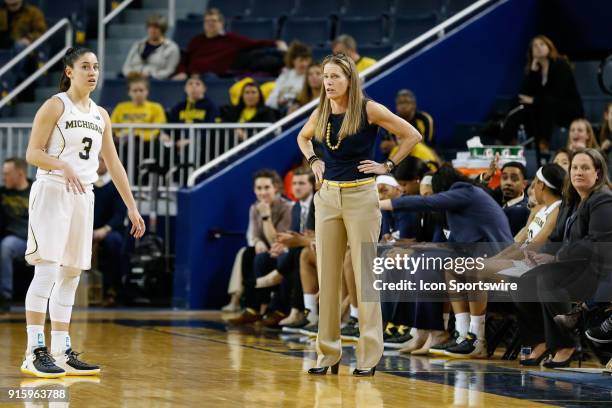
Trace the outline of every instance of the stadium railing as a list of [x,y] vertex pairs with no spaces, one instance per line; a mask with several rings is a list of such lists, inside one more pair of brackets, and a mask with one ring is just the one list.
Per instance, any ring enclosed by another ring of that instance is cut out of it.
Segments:
[[68,18],[64,18],[59,21],[36,40],[18,54],[6,64],[0,68],[0,77],[6,74],[21,61],[26,58],[34,51],[45,44],[56,33],[65,28],[65,43],[64,48],[60,49],[32,74],[13,89],[5,96],[0,101],[0,109],[6,105],[14,98],[36,80],[48,71],[48,69],[61,60],[65,53],[73,45],[73,28],[71,23]]
[[[150,176],[142,180],[143,170],[138,167],[147,159],[153,159],[153,162],[164,176],[160,179],[159,186],[165,188],[168,181],[171,192],[186,184],[187,179],[195,169],[209,163],[229,150],[241,144],[246,143],[258,132],[270,126],[270,123],[238,123],[234,124],[225,123],[221,124],[112,124],[119,156],[126,169],[130,183],[134,191],[146,191],[150,189]],[[32,127],[32,123],[0,123],[0,163],[10,157],[25,157],[28,142]],[[151,134],[151,142],[146,142],[140,135]],[[35,175],[35,168],[29,168],[29,175],[32,179]],[[165,177],[170,171],[174,171],[177,175]],[[282,128],[276,128],[276,132],[280,132]],[[178,171],[181,167],[185,171]]]

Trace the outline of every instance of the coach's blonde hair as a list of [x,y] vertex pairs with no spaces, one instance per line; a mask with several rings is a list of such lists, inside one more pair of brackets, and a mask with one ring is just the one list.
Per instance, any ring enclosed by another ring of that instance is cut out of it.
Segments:
[[[338,133],[338,138],[345,138],[358,132],[362,125],[364,120],[362,112],[364,98],[358,73],[354,63],[351,59],[342,54],[326,56],[321,65],[323,70],[327,64],[334,64],[340,67],[343,73],[348,79],[348,106],[340,129]],[[319,141],[323,141],[325,137],[329,118],[331,111],[331,105],[324,88],[320,92],[319,111],[315,131],[315,139]]]

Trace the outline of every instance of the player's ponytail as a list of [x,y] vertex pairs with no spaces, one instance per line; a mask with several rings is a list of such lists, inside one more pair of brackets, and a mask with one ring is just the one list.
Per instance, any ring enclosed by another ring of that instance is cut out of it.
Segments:
[[70,88],[71,84],[71,80],[66,74],[66,67],[74,67],[75,62],[83,55],[89,53],[94,53],[90,49],[83,47],[70,47],[66,52],[62,60],[64,68],[62,75],[60,79],[59,88],[61,92],[66,92]]

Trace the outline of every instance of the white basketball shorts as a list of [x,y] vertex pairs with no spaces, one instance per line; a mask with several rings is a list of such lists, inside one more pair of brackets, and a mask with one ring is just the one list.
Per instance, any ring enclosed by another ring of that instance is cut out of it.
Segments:
[[44,179],[37,179],[32,186],[29,199],[29,228],[25,259],[31,265],[48,262],[57,262],[63,266],[86,270],[91,269],[93,223],[94,219],[94,194],[91,186],[87,187],[85,195],[66,191],[66,186],[63,178],[51,176]]

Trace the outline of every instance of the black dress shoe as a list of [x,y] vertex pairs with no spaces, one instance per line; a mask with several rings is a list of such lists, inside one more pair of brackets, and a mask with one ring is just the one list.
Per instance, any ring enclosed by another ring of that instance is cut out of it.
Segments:
[[536,358],[531,358],[523,360],[520,360],[519,363],[522,366],[539,366],[542,361],[547,357],[550,355],[550,350],[546,349],[540,356]]
[[570,357],[564,361],[554,362],[552,358],[548,360],[543,363],[543,366],[547,368],[556,368],[569,367],[572,361],[576,360],[576,358],[579,362],[579,368],[581,365],[582,357],[582,353],[577,351],[574,351]]
[[[326,367],[315,367],[311,368],[308,370],[308,374],[315,375],[324,375],[327,373],[329,366],[324,366]],[[331,366],[331,372],[332,374],[337,375],[339,370],[339,366],[340,362],[339,362]]]
[[352,374],[355,376],[361,377],[374,376],[376,367],[371,367],[373,368],[365,369],[361,369],[355,368]]

